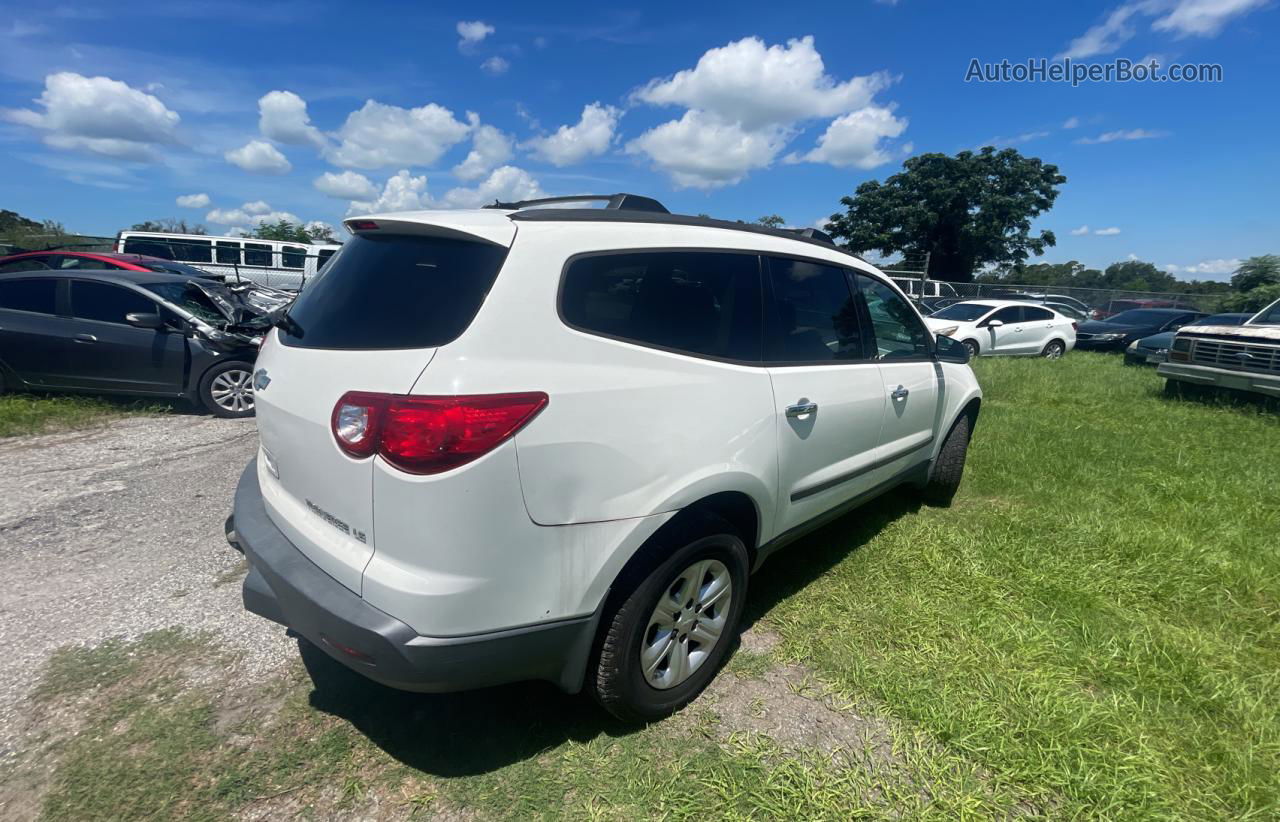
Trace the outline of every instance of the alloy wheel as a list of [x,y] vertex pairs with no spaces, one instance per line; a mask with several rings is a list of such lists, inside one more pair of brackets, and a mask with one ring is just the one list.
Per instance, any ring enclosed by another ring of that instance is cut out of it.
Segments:
[[239,369],[230,369],[217,375],[210,384],[210,396],[217,405],[225,410],[238,413],[254,409],[254,401],[251,371]]
[[683,683],[704,664],[722,638],[733,595],[730,572],[724,563],[714,559],[704,559],[695,562],[678,575],[664,591],[653,611],[642,639],[639,653],[642,670],[646,681],[656,689],[665,690]]

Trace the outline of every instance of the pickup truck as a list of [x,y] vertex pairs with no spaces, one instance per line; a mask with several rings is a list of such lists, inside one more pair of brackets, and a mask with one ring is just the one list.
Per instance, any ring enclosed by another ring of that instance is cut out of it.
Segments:
[[1280,398],[1280,299],[1259,311],[1242,326],[1197,325],[1184,327],[1175,335],[1167,361],[1157,367],[1158,374],[1165,377],[1167,391],[1174,392],[1188,386],[1210,388],[1226,388]]

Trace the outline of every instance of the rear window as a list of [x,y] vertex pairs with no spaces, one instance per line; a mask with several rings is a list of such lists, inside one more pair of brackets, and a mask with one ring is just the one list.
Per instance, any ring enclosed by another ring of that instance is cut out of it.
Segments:
[[397,235],[359,235],[346,243],[321,274],[310,280],[288,312],[289,321],[279,330],[283,343],[294,347],[339,349],[385,349],[437,347],[455,340],[471,323],[498,274],[508,250],[486,243],[428,237]]

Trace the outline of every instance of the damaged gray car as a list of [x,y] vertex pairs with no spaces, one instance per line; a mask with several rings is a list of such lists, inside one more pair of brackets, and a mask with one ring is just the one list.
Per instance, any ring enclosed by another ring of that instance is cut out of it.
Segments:
[[65,270],[0,273],[0,389],[133,395],[184,399],[223,417],[245,417],[253,414],[253,365],[262,337],[280,318],[296,295],[254,283],[222,283],[176,274],[154,272]]

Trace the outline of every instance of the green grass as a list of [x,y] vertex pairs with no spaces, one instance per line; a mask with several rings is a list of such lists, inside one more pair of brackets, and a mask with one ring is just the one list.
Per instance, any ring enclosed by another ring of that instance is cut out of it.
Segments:
[[71,395],[43,395],[20,393],[0,393],[0,438],[29,434],[88,427],[114,418],[144,413],[161,413],[170,409],[170,405],[147,401]]
[[809,543],[828,570],[814,580],[803,559],[764,571],[782,602],[765,616],[784,639],[778,653],[811,665],[837,689],[876,700],[968,760],[1038,794],[1060,797],[1062,815],[1101,818],[1276,818],[1280,813],[1280,445],[1280,417],[1243,406],[1165,400],[1153,370],[1125,368],[1113,357],[1075,353],[1061,362],[986,360],[976,363],[986,397],[960,495],[951,510],[912,509],[903,502],[900,516],[860,522],[857,515]]
[[[1280,811],[1280,488],[1280,417],[1248,407],[1164,399],[1153,371],[1123,368],[1115,358],[1075,353],[1061,362],[985,360],[975,364],[987,395],[961,492],[951,509],[922,508],[904,491],[867,508],[776,555],[753,581],[747,616],[781,638],[770,652],[742,653],[723,673],[733,687],[768,687],[760,677],[783,659],[803,663],[848,717],[876,718],[863,741],[829,752],[769,738],[740,714],[731,721],[707,698],[671,719],[639,730],[617,725],[586,701],[537,684],[440,697],[390,692],[317,657],[291,676],[268,686],[240,679],[191,685],[177,661],[219,667],[199,638],[169,632],[58,654],[46,671],[36,710],[79,711],[88,726],[54,741],[42,807],[46,819],[284,817],[473,815],[482,819],[805,819],[1042,817],[1072,819],[1276,819]],[[749,715],[770,709],[768,698],[751,702]]]

